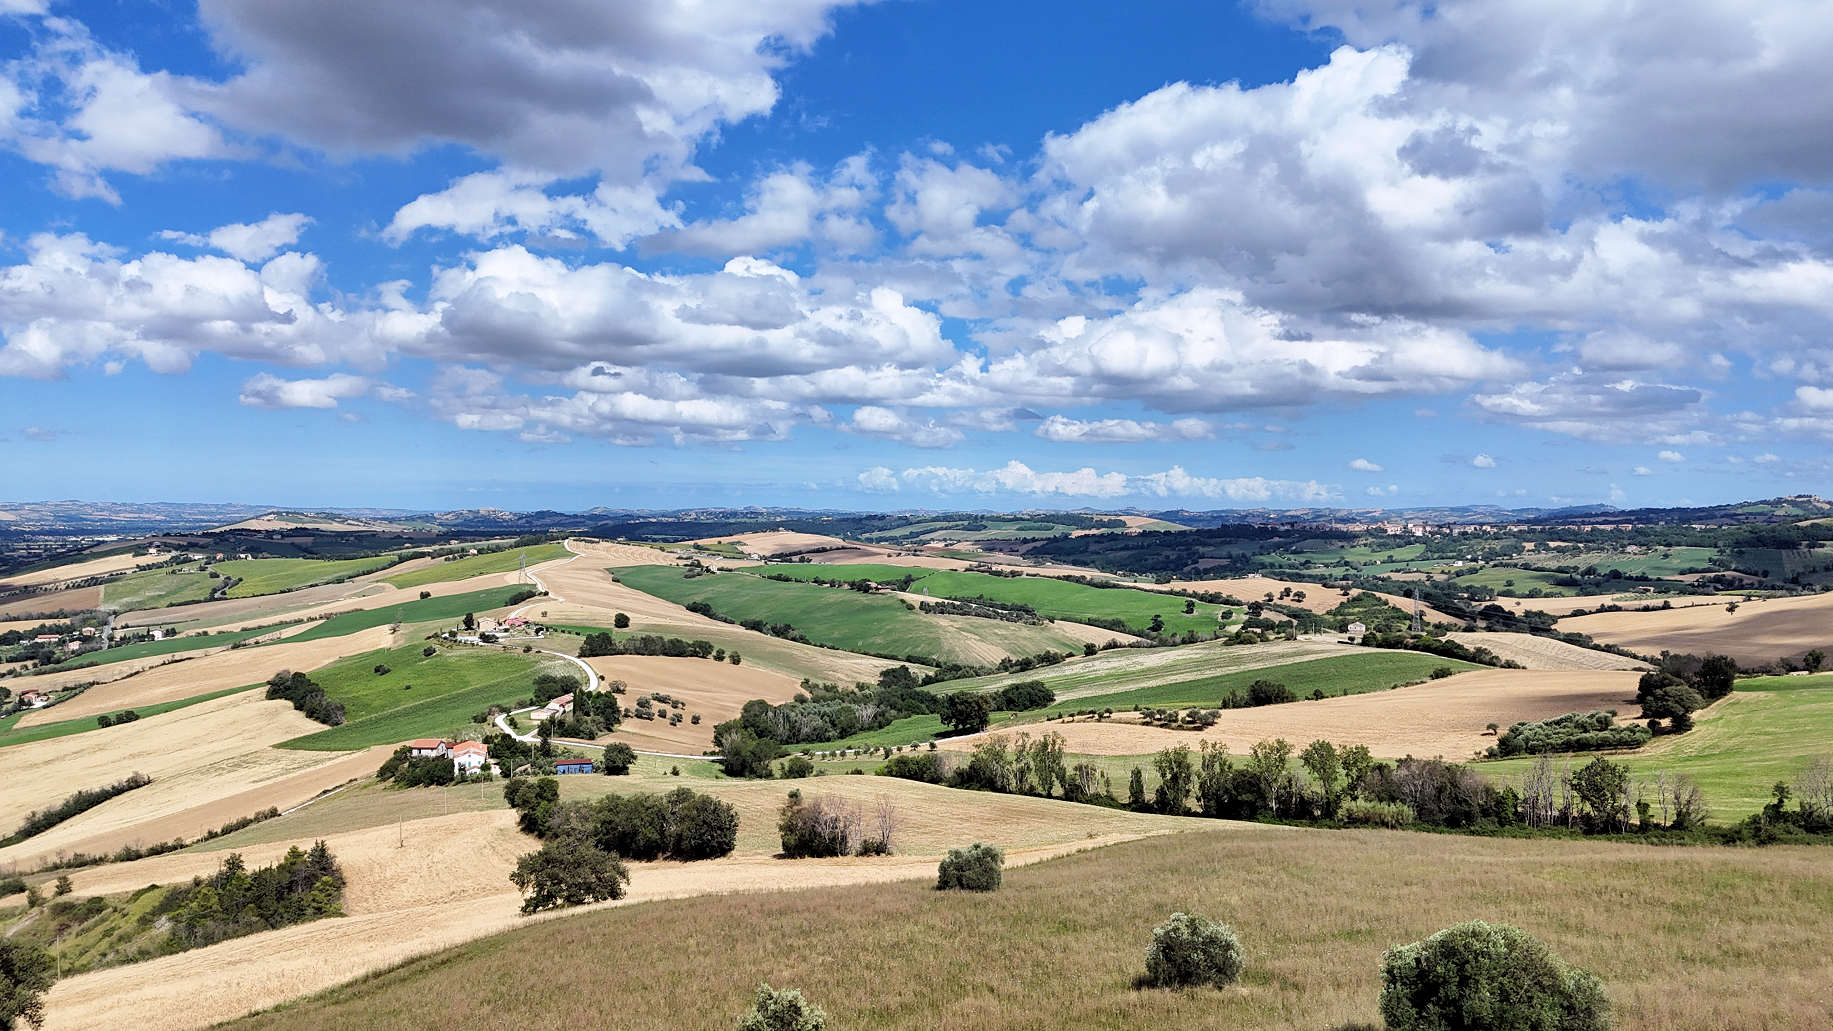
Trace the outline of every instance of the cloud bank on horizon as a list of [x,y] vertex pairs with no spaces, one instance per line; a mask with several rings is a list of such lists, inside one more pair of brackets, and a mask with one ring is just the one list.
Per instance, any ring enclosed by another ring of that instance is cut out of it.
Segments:
[[[0,434],[73,454],[183,407],[241,435],[367,440],[397,451],[527,456],[532,497],[616,478],[662,500],[683,466],[745,501],[924,506],[946,499],[1200,507],[1486,501],[1675,503],[1816,489],[1833,429],[1833,335],[1833,9],[1813,1],[1641,0],[1557,13],[1525,0],[1267,0],[1213,13],[1214,24],[1136,23],[1077,35],[1044,7],[998,25],[956,5],[818,0],[422,5],[205,0],[177,19],[101,5],[0,0],[0,151],[19,200],[0,214],[0,395],[15,414]],[[149,444],[238,465],[241,452],[176,420]],[[1173,41],[1231,33],[1258,40],[1261,59]],[[250,484],[313,486],[310,460],[281,473],[238,469]],[[570,456],[618,471],[563,475]]]

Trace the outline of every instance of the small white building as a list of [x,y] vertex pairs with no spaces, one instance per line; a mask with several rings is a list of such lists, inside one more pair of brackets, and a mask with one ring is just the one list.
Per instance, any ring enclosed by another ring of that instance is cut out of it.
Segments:
[[450,756],[450,750],[447,742],[440,739],[417,739],[409,742],[410,758],[443,758]]
[[1364,636],[1367,632],[1368,628],[1364,623],[1357,621],[1349,624],[1346,628],[1346,633],[1352,636],[1359,637]]
[[50,703],[51,697],[48,693],[33,689],[28,689],[19,693],[18,698],[20,704],[30,708],[42,708]]
[[488,755],[487,748],[483,743],[474,741],[454,742],[449,749],[454,767],[454,775],[459,776],[468,776],[477,773],[488,764]]

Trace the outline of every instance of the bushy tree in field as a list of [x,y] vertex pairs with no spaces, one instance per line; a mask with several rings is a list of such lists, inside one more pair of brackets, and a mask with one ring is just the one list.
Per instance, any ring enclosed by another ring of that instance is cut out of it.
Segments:
[[957,692],[944,696],[939,716],[942,723],[962,734],[979,732],[987,727],[991,711],[991,702],[985,695],[968,692]]
[[1515,927],[1474,921],[1449,927],[1424,940],[1390,949],[1383,959],[1380,1009],[1389,1031],[1605,1031],[1610,1025],[1608,1002],[1601,982],[1588,971],[1568,966],[1531,935]]
[[1026,711],[1047,707],[1055,702],[1055,694],[1042,680],[1029,680],[1015,683],[1003,688],[994,695],[993,708],[1002,711]]
[[1160,779],[1154,794],[1154,808],[1161,813],[1182,814],[1187,811],[1189,799],[1195,786],[1195,777],[1190,748],[1185,744],[1159,751],[1155,756],[1152,763]]
[[627,629],[630,625],[630,618],[626,613],[618,612],[614,614],[613,626],[617,629]]
[[755,997],[753,1009],[738,1021],[737,1031],[825,1031],[828,1019],[822,1010],[808,1002],[798,989],[774,989],[767,984],[760,984]]
[[778,776],[783,779],[799,779],[811,777],[814,772],[814,765],[808,758],[800,756],[795,756],[783,761]]
[[608,775],[626,775],[636,760],[636,753],[629,745],[621,743],[613,743],[606,746],[599,761],[599,772]]
[[1146,983],[1158,987],[1179,988],[1206,984],[1225,988],[1238,979],[1244,965],[1243,951],[1239,939],[1229,927],[1198,915],[1175,913],[1155,929],[1147,953]]
[[994,891],[1001,886],[1004,858],[1003,851],[997,847],[977,842],[966,848],[951,849],[940,865],[937,886],[938,890]]
[[733,777],[767,779],[773,775],[773,763],[782,750],[776,741],[758,736],[740,726],[728,726],[719,733],[720,760],[727,775]]
[[36,945],[0,938],[0,1031],[12,1031],[23,1022],[34,1028],[42,1026],[44,1015],[42,998],[56,980],[56,964],[51,954]]
[[547,840],[538,851],[521,856],[509,879],[526,895],[521,912],[531,914],[549,908],[584,904],[623,897],[629,873],[617,857],[598,848],[581,836],[568,834]]

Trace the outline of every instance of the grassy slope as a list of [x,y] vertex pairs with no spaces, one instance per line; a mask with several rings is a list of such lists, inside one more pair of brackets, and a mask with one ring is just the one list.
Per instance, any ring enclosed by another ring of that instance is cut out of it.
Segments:
[[[545,655],[476,647],[439,647],[431,657],[423,657],[424,641],[352,656],[309,673],[331,698],[346,705],[346,724],[287,741],[281,746],[309,750],[351,750],[415,738],[447,735],[471,725],[471,716],[493,704],[505,705],[527,698],[535,674],[545,671],[577,674],[577,667]],[[392,672],[380,676],[373,671],[377,664],[387,664]]]
[[198,566],[190,566],[177,573],[163,568],[134,573],[102,585],[102,603],[104,607],[118,611],[156,608],[205,600],[221,581],[210,577]]
[[457,559],[447,562],[441,562],[426,568],[382,578],[387,582],[401,588],[416,588],[427,584],[460,580],[475,576],[515,571],[521,566],[525,556],[527,565],[531,566],[554,559],[566,557],[569,553],[563,544],[552,543]]
[[[621,583],[680,605],[705,600],[717,613],[736,620],[759,619],[774,623],[788,623],[817,643],[866,654],[939,656],[944,659],[972,657],[956,644],[957,633],[948,623],[907,609],[901,599],[805,584],[774,581],[739,573],[684,578],[677,567],[647,566],[614,570]],[[991,643],[1012,655],[1034,654],[1049,648],[1067,651],[1073,646],[1067,637],[1046,627],[963,618],[973,638]]]
[[[1757,811],[1770,800],[1770,790],[1777,781],[1791,783],[1798,772],[1814,758],[1833,754],[1833,673],[1810,677],[1769,677],[1739,681],[1735,692],[1698,715],[1694,731],[1681,735],[1658,738],[1638,752],[1611,756],[1628,765],[1639,778],[1650,778],[1662,771],[1693,776],[1700,786],[1715,822],[1731,822]],[[1518,777],[1533,763],[1529,758],[1478,764],[1477,770],[1493,778]],[[1574,766],[1591,760],[1591,754],[1573,755]]]
[[982,596],[997,601],[1028,605],[1047,618],[1086,622],[1091,619],[1122,620],[1133,632],[1144,633],[1155,614],[1161,616],[1168,630],[1179,633],[1188,630],[1214,632],[1221,607],[1197,601],[1194,614],[1184,615],[1185,599],[1172,595],[1125,588],[1104,589],[1047,577],[1002,577],[981,573],[921,569],[873,564],[826,566],[784,564],[768,567],[767,573],[799,579],[865,578],[880,582],[894,582],[909,574],[916,579],[908,591],[938,598],[971,598]]
[[[1353,1022],[1377,1024],[1382,951],[1465,919],[1482,918],[1521,925],[1570,961],[1596,969],[1610,990],[1620,1031],[1751,1030],[1826,1026],[1824,927],[1833,917],[1833,888],[1820,853],[1809,850],[1651,849],[1637,845],[1479,839],[1387,832],[1318,832],[1230,827],[1128,843],[1007,872],[1004,889],[992,894],[938,893],[926,881],[700,898],[612,908],[535,924],[415,960],[297,1004],[225,1025],[238,1031],[398,1031],[425,1026],[427,1000],[452,1013],[486,1013],[500,1027],[572,1028],[602,1025],[605,998],[617,999],[617,1028],[724,1028],[733,1026],[759,982],[799,988],[830,1014],[830,1027],[925,1031],[937,1028],[1333,1031]],[[1236,927],[1248,954],[1239,988],[1175,992],[1135,989],[1152,928],[1174,909],[1206,914]],[[524,991],[533,957],[597,955],[611,942],[693,941],[695,948],[624,948],[615,964],[575,964],[566,991]]]
[[[1265,679],[1283,683],[1302,699],[1319,689],[1327,695],[1366,693],[1424,679],[1437,667],[1446,666],[1461,672],[1485,667],[1419,653],[1391,651],[1374,652],[1318,659],[1181,680],[1163,680],[1121,690],[1063,700],[1047,709],[994,718],[993,730],[1034,722],[1042,716],[1091,708],[1128,709],[1141,706],[1159,708],[1214,707],[1225,694],[1244,690],[1256,680]],[[895,746],[935,740],[944,730],[937,716],[918,716],[899,720],[882,729],[857,734],[837,742],[793,746],[793,750]],[[948,694],[952,684],[941,684],[931,689]]]
[[392,556],[331,560],[292,558],[271,558],[223,561],[213,567],[225,577],[235,577],[243,581],[227,592],[227,597],[241,598],[280,592],[354,576],[384,568],[393,562]]
[[395,623],[412,624],[460,619],[466,612],[481,613],[505,607],[511,597],[526,588],[497,587],[462,594],[402,602],[393,605],[344,613],[330,618],[320,625],[292,637],[291,641],[307,641],[348,635],[363,629]]
[[[103,729],[97,724],[96,717],[91,716],[36,725],[21,729],[14,728],[10,723],[0,724],[0,747],[15,745]],[[253,686],[243,686],[208,693],[189,698],[141,706],[124,706],[123,709],[131,708],[142,718],[157,715],[243,691],[250,690]]]

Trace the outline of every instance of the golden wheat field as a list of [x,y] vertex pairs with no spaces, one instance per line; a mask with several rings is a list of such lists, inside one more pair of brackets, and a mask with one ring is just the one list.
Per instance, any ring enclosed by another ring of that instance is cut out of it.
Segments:
[[1469,758],[1494,742],[1485,729],[1491,721],[1505,728],[1514,722],[1606,708],[1632,708],[1638,675],[1628,672],[1557,672],[1487,669],[1391,690],[1245,709],[1224,710],[1217,726],[1200,732],[1151,727],[1119,717],[1105,721],[1056,722],[1039,726],[1063,734],[1070,752],[1103,755],[1139,755],[1183,743],[1195,748],[1199,738],[1220,741],[1239,754],[1261,740],[1282,737],[1300,746],[1320,738],[1341,744],[1366,744],[1377,756]]
[[[751,665],[734,666],[705,659],[650,656],[609,656],[587,659],[587,663],[606,680],[621,680],[629,686],[622,704],[632,708],[637,698],[655,691],[685,701],[685,708],[674,710],[661,703],[655,709],[663,717],[654,720],[626,719],[611,738],[638,749],[698,754],[713,745],[713,727],[720,722],[737,717],[746,700],[761,699],[775,703],[791,700],[801,688],[799,679]],[[685,714],[682,723],[672,727],[665,717],[675,711]],[[693,714],[701,716],[698,726],[690,722]]]
[[1593,649],[1583,648],[1557,640],[1521,633],[1477,632],[1454,632],[1447,635],[1450,639],[1472,648],[1486,647],[1504,660],[1512,660],[1531,670],[1566,671],[1601,670],[1646,670],[1653,668],[1646,662]]
[[140,771],[153,779],[152,784],[123,794],[18,844],[0,850],[0,864],[29,865],[58,853],[111,851],[129,843],[149,844],[181,836],[189,838],[266,807],[295,805],[328,788],[373,771],[385,754],[312,752],[274,749],[271,744],[322,729],[283,701],[266,701],[258,690],[231,695],[115,727],[7,747],[7,789],[0,798],[0,826],[14,826],[30,811],[58,802],[79,789],[98,788]]
[[101,602],[101,586],[90,586],[59,591],[15,595],[0,600],[0,619],[17,620],[48,612],[69,612],[91,610],[98,608]]
[[1616,644],[1647,655],[1665,650],[1703,654],[1717,652],[1730,655],[1743,664],[1754,665],[1786,658],[1797,658],[1813,648],[1833,649],[1833,592],[1799,597],[1740,602],[1735,612],[1727,611],[1727,602],[1663,610],[1597,613],[1560,620],[1559,630],[1587,634],[1601,643]]

